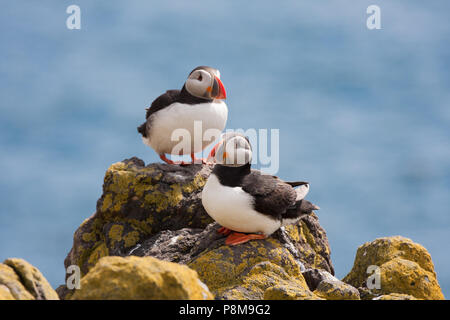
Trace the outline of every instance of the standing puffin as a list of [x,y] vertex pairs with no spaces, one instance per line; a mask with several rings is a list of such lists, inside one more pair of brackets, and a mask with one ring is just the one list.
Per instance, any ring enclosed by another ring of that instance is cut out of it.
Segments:
[[241,244],[253,239],[264,239],[284,225],[297,222],[303,216],[311,213],[320,208],[304,199],[309,190],[309,184],[305,182],[285,182],[275,176],[264,174],[260,171],[251,169],[252,150],[248,139],[244,136],[237,133],[228,133],[223,135],[224,138],[215,151],[216,164],[202,191],[202,204],[209,215],[223,227],[217,231],[228,236],[225,243],[229,245]]
[[[166,154],[186,155],[190,153],[193,164],[200,160],[204,163],[206,159],[196,159],[195,154],[205,149],[214,139],[205,141],[202,136],[197,138],[194,134],[194,124],[200,124],[203,133],[209,129],[213,129],[220,133],[225,127],[228,115],[228,108],[222,99],[226,99],[226,91],[220,79],[220,72],[216,69],[205,66],[199,66],[191,72],[181,90],[169,90],[154,100],[146,113],[146,122],[138,127],[138,132],[142,134],[143,142],[155,150],[163,161],[170,164],[187,164],[183,162],[175,162],[167,158]],[[183,130],[189,134],[180,149],[180,135],[177,130]]]

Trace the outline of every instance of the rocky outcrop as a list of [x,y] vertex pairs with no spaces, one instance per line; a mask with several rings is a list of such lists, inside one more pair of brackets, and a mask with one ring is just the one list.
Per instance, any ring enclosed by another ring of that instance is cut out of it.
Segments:
[[[330,257],[330,250],[325,231],[321,228],[318,218],[314,213],[301,219],[298,223],[281,229],[267,239],[253,241],[237,246],[226,246],[224,237],[217,233],[218,226],[206,213],[201,204],[201,190],[211,170],[211,166],[205,165],[175,166],[163,164],[151,164],[146,166],[141,159],[133,158],[112,165],[106,172],[102,195],[97,204],[97,211],[81,225],[75,233],[73,246],[65,261],[65,266],[78,265],[85,276],[81,282],[88,286],[96,281],[107,268],[102,262],[101,273],[96,269],[96,262],[107,256],[132,257],[151,257],[161,260],[185,265],[196,273],[216,299],[411,299],[442,299],[443,295],[438,285],[430,255],[423,247],[405,238],[397,237],[378,239],[359,248],[352,271],[342,281],[334,277],[334,272]],[[367,269],[371,265],[380,266],[382,289],[374,290],[367,288]],[[61,287],[58,292],[73,298],[89,298],[80,292],[74,294]],[[121,297],[136,298],[135,291],[129,291]],[[117,279],[127,280],[125,269]],[[111,294],[106,291],[103,295],[99,292],[96,296],[107,297]]]
[[93,216],[85,220],[75,233],[73,246],[65,261],[66,268],[70,265],[78,265],[84,275],[100,258],[106,256],[124,256],[138,244],[162,230],[178,230],[185,227],[196,228],[203,228],[213,221],[205,212],[201,203],[200,192],[211,170],[209,166],[194,165],[188,166],[176,166],[156,163],[146,166],[142,160],[135,158],[112,164],[107,171],[104,180],[103,193],[97,204],[97,209]]
[[[217,233],[218,225],[213,222],[202,207],[200,196],[202,188],[211,170],[211,166],[205,165],[175,166],[162,164],[151,164],[146,166],[141,159],[133,158],[112,165],[107,171],[104,180],[103,193],[97,204],[97,212],[85,221],[75,233],[73,246],[65,261],[65,266],[78,265],[83,273],[88,275],[99,259],[106,256],[129,256],[152,257],[167,261],[185,264],[197,272],[201,280],[207,285],[217,298],[227,299],[238,298],[244,299],[283,298],[318,298],[311,292],[301,273],[308,268],[317,268],[335,274],[331,263],[329,246],[325,231],[321,227],[315,214],[306,217],[297,224],[282,229],[266,240],[254,241],[234,247],[224,245],[225,237]],[[68,291],[60,289],[65,295]]]
[[[366,243],[359,247],[357,251],[353,268],[343,281],[355,287],[359,288],[363,296],[367,298],[376,298],[384,295],[381,299],[387,299],[387,296],[398,298],[407,295],[419,299],[444,299],[442,292],[437,280],[431,256],[425,248],[419,244],[413,242],[409,239],[399,236],[382,238]],[[378,270],[379,278],[379,288],[370,288],[367,283],[370,273],[367,272],[370,265],[373,270]]]
[[[68,290],[64,285],[56,289],[61,299],[211,299],[356,300],[360,299],[389,300],[443,299],[430,255],[422,246],[402,237],[392,237],[377,239],[358,248],[353,268],[345,278],[340,280],[335,277],[327,237],[315,213],[302,218],[298,223],[281,228],[267,239],[251,241],[237,246],[225,246],[225,237],[217,232],[220,226],[207,215],[201,203],[201,190],[212,169],[209,165],[176,166],[163,164],[151,164],[146,166],[141,159],[133,158],[112,165],[106,172],[102,197],[97,201],[97,211],[76,230],[72,248],[64,261],[66,268],[72,265],[79,266],[82,274],[80,290]],[[7,259],[0,267],[0,299],[58,299],[56,293],[37,269],[20,259]],[[374,289],[369,279],[368,267],[378,271],[380,287]]]
[[10,258],[0,264],[0,300],[58,300],[59,297],[39,270],[24,260],[15,258]]
[[180,300],[200,300],[213,299],[213,296],[208,289],[199,279],[196,272],[185,266],[180,264],[172,263],[149,257],[142,258],[133,256],[124,258],[120,257],[107,257],[101,258],[92,270],[82,279],[80,289],[76,291],[70,298],[74,300],[90,300],[94,299],[99,300],[144,300],[148,299],[155,300],[167,299]]

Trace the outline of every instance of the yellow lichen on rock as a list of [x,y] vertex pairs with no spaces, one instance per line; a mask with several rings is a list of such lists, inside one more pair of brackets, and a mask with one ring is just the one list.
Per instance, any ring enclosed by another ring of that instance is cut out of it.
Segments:
[[128,248],[134,246],[138,241],[140,237],[138,231],[132,231],[128,233],[123,237],[124,243],[125,248]]
[[122,240],[122,234],[124,229],[122,225],[118,225],[118,224],[111,226],[111,227],[108,233],[109,237],[111,240],[112,245],[114,245],[116,241],[117,242]]
[[305,261],[309,267],[327,270],[333,273],[331,262],[329,259],[330,251],[326,235],[324,231],[316,226],[312,221],[318,221],[317,217],[313,212],[308,220],[303,218],[299,223],[285,226],[286,232],[293,241],[300,244],[297,248],[303,256]]
[[187,193],[191,193],[196,191],[202,189],[205,184],[207,179],[200,174],[197,174],[194,178],[192,182],[185,184],[184,184],[182,188],[183,192]]
[[381,289],[371,289],[376,294],[389,294],[394,293],[411,295],[420,299],[444,299],[441,289],[437,281],[433,263],[430,255],[424,247],[406,238],[400,236],[380,238],[364,244],[358,248],[353,267],[349,274],[342,280],[355,287],[367,287],[366,281],[370,275],[366,272],[369,266],[376,266],[380,268]]
[[217,297],[225,299],[283,299],[288,297],[292,299],[313,299],[317,298],[309,289],[302,275],[299,263],[293,258],[292,254],[277,241],[273,239],[262,241],[254,241],[235,247],[222,246],[216,249],[205,252],[188,264],[190,267],[197,271],[200,277],[208,286]]
[[42,300],[58,300],[59,297],[39,270],[24,260],[16,258],[12,258],[4,261],[0,266],[0,300],[33,300],[37,299]]
[[92,217],[86,219],[75,233],[74,238],[74,245],[65,262],[66,267],[70,265],[78,265],[81,269],[83,276],[102,257],[109,255],[122,255],[130,250],[143,239],[147,238],[162,230],[188,227],[201,228],[212,222],[202,206],[199,195],[211,168],[207,166],[196,166],[182,167],[159,164],[152,164],[147,167],[141,159],[133,158],[112,164],[107,170],[104,178],[103,193],[97,204],[97,210]]
[[[19,277],[12,268],[2,263],[0,266],[0,285],[3,285],[4,287],[2,290],[4,295],[9,299],[11,299],[11,295],[15,300],[35,300],[34,296],[28,291],[22,283]],[[9,290],[9,295],[7,294]]]
[[313,293],[318,296],[327,300],[360,300],[360,296],[358,290],[343,282],[339,281],[325,281],[327,280],[321,282]]
[[[205,234],[205,239],[210,239],[214,242],[209,244],[205,240],[200,244],[195,241],[196,230],[208,228],[213,222],[201,204],[201,191],[212,168],[207,165],[181,166],[172,166],[164,164],[151,164],[147,166],[141,159],[131,158],[114,164],[109,167],[105,176],[102,195],[97,204],[97,211],[93,216],[85,221],[75,233],[74,244],[65,261],[65,266],[78,265],[84,276],[105,256],[154,255],[159,258],[188,264],[196,269],[202,279],[212,286],[211,290],[220,294],[219,298],[248,298],[253,299],[289,297],[293,299],[317,298],[309,289],[300,270],[303,266],[319,268],[334,273],[330,258],[327,237],[314,214],[304,218],[301,225],[286,227],[286,232],[261,241],[253,241],[235,248],[224,246],[217,237],[217,232]],[[179,237],[168,238],[168,230],[187,236],[191,235],[191,240],[184,241]],[[161,237],[166,247],[154,246],[153,237]],[[174,252],[174,248],[179,245],[181,252]],[[201,250],[191,247],[194,242]],[[182,229],[191,229],[183,233]]]
[[294,285],[290,282],[282,281],[281,282],[265,290],[263,298],[266,300],[324,300],[318,296],[313,293],[306,287]]
[[10,290],[8,287],[2,284],[0,284],[0,300],[15,300],[15,299]]
[[413,296],[405,294],[401,294],[393,293],[392,294],[384,295],[382,295],[373,299],[374,300],[420,300]]
[[98,262],[98,260],[102,258],[103,257],[108,256],[109,252],[109,251],[105,243],[103,242],[99,242],[98,244],[92,251],[88,252],[89,255],[87,260],[88,260],[89,265],[93,266],[94,265]]
[[131,256],[126,258],[118,257],[105,257],[100,260],[81,281],[81,289],[75,291],[71,298],[75,300],[92,299],[123,299],[130,300],[153,299],[191,299],[198,300],[213,299],[212,295],[204,284],[199,279],[196,272],[183,265],[164,261],[149,257],[137,257]]
[[145,195],[142,207],[149,206],[155,206],[156,212],[160,212],[166,209],[171,206],[175,206],[179,204],[183,198],[183,195],[181,191],[181,187],[177,185],[172,185],[168,191],[162,192],[158,190],[154,190],[154,191]]
[[384,293],[401,293],[411,295],[419,299],[428,299],[439,300],[444,298],[439,285],[434,274],[421,268],[419,264],[415,262],[399,258],[396,258],[381,265],[381,288]]

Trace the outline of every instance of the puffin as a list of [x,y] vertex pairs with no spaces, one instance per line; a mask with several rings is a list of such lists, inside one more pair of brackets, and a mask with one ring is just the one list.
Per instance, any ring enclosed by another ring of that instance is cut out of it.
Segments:
[[[197,159],[194,154],[202,151],[215,140],[214,136],[220,135],[226,125],[228,114],[228,108],[223,100],[226,99],[226,90],[220,78],[219,70],[206,66],[200,66],[191,71],[181,90],[168,90],[153,101],[150,107],[146,109],[146,121],[137,128],[142,137],[144,143],[154,149],[163,161],[169,164],[178,164],[183,165],[190,164],[183,161],[177,162],[167,158],[166,154],[183,155],[190,155],[193,163],[206,163],[207,159]],[[216,130],[217,135],[213,134],[210,140],[204,139],[202,134],[197,138],[196,128],[202,129],[200,133],[205,133],[209,130]]]
[[295,223],[302,217],[310,214],[319,207],[304,199],[309,190],[309,183],[304,181],[286,182],[275,176],[265,174],[258,170],[251,169],[252,149],[248,138],[238,132],[222,134],[223,138],[214,151],[214,155],[216,163],[202,191],[202,203],[207,213],[222,226],[217,231],[227,236],[225,243],[229,245],[238,245],[256,239],[265,239],[281,227],[290,224]]

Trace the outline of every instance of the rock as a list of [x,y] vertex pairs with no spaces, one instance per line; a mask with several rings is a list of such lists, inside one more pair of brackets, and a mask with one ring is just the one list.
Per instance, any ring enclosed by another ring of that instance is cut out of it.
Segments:
[[281,282],[282,283],[276,285],[272,287],[267,288],[264,292],[263,300],[324,300],[319,297],[315,295],[305,286],[292,286],[289,282],[285,283]]
[[313,292],[315,294],[318,296],[328,300],[360,300],[360,296],[359,291],[355,288],[337,279],[335,280],[323,280]]
[[[11,291],[10,290],[7,286],[2,284],[1,286],[0,284],[0,300],[15,300],[14,296],[13,296]],[[0,267],[0,273],[1,271],[1,265]]]
[[4,261],[0,266],[0,300],[57,300],[59,299],[57,294],[39,270],[24,260],[16,258],[12,258]]
[[[154,257],[162,260],[184,264],[197,271],[200,278],[210,289],[218,299],[257,299],[282,297],[301,298],[317,298],[308,287],[301,272],[308,268],[322,269],[334,274],[327,237],[315,214],[305,217],[297,224],[281,229],[267,239],[253,241],[239,246],[229,247],[224,244],[225,237],[217,233],[218,225],[212,221],[203,208],[200,197],[202,188],[211,170],[211,166],[205,165],[176,166],[161,164],[151,164],[146,167],[141,159],[134,158],[112,165],[106,173],[102,197],[98,200],[96,213],[82,224],[75,233],[73,246],[65,261],[66,268],[74,264],[80,266],[82,273],[87,274],[101,257],[108,256],[127,256]],[[62,296],[71,295],[66,288],[62,287],[57,290]]]
[[27,290],[22,283],[19,277],[12,268],[2,263],[0,266],[0,281],[1,289],[0,294],[1,294],[0,298],[3,300],[4,299],[12,300],[10,299],[19,300],[32,300],[34,299],[33,295],[29,292]]
[[[301,271],[304,266],[278,238],[271,238],[261,241],[253,241],[234,247],[224,245],[224,237],[212,243],[210,249],[205,250],[193,258],[188,264],[193,269],[197,271],[200,277],[215,295],[219,299],[259,299],[268,298],[272,299],[289,297],[294,298],[314,298],[303,277]],[[218,228],[216,223],[213,233]]]
[[303,270],[302,274],[309,288],[313,291],[316,289],[320,282],[324,280],[329,273],[325,274],[326,273],[322,273],[320,269],[308,269],[304,271]]
[[381,295],[374,292],[365,287],[359,287],[357,288],[358,290],[360,295],[360,299],[363,300],[372,300],[380,296]]
[[435,273],[426,271],[415,262],[399,258],[396,258],[381,265],[381,275],[382,293],[402,293],[412,295],[419,299],[428,299],[439,300],[444,299],[441,289],[437,281]]
[[381,289],[376,289],[368,290],[369,294],[364,295],[371,299],[375,295],[404,294],[413,296],[419,299],[444,299],[441,289],[437,281],[433,263],[430,255],[424,247],[404,237],[397,236],[377,239],[371,242],[366,243],[358,248],[353,267],[349,274],[342,280],[355,287],[367,288],[366,282],[368,277],[367,268],[372,265],[379,267]]
[[197,273],[186,266],[159,260],[151,257],[135,257],[134,256],[125,258],[119,257],[104,257],[99,260],[95,267],[90,270],[88,274],[81,279],[81,288],[72,295],[71,299],[76,300],[94,299],[131,300],[140,300],[147,299],[158,300],[162,299],[181,300],[204,300],[213,298],[207,287],[199,280]]
[[73,290],[69,290],[66,286],[67,285],[59,285],[55,290],[58,295],[60,300],[69,300],[71,296],[72,296],[74,292]]
[[300,271],[305,268],[301,258],[301,254],[292,242],[300,226],[293,226],[277,232],[270,239],[252,241],[248,243],[233,247],[225,246],[225,237],[216,232],[220,226],[216,223],[212,223],[204,229],[194,229],[186,228],[176,231],[163,231],[145,241],[128,253],[139,256],[151,256],[161,259],[186,264],[191,268],[197,271],[201,280],[206,284],[218,299],[278,299],[284,299],[288,297],[292,299],[318,299],[309,289]]
[[405,294],[401,294],[394,293],[387,295],[382,295],[372,299],[373,300],[419,300],[414,297],[410,295]]
[[355,288],[341,281],[326,271],[318,269],[309,269],[302,273],[309,287],[313,292],[316,296],[321,297],[328,300],[359,300],[360,296],[359,291]]
[[200,197],[201,190],[211,170],[211,166],[203,165],[176,166],[156,163],[146,166],[143,161],[137,158],[133,158],[111,165],[104,176],[103,193],[97,204],[97,210],[92,216],[84,221],[74,234],[74,241],[72,249],[65,260],[65,267],[72,265],[78,265],[84,275],[103,256],[124,256],[129,250],[149,237],[163,230],[177,230],[185,227],[196,228],[203,228],[212,221],[203,208]]
[[[111,165],[105,176],[102,195],[97,204],[96,212],[75,231],[73,246],[65,260],[65,266],[78,265],[83,275],[81,291],[71,291],[61,285],[57,290],[61,298],[88,299],[112,298],[141,299],[164,299],[163,288],[166,281],[162,278],[152,278],[146,265],[151,265],[159,273],[172,262],[180,264],[172,276],[179,281],[177,275],[191,272],[209,287],[208,298],[229,299],[443,299],[430,255],[422,246],[402,237],[380,238],[359,247],[352,270],[342,281],[334,277],[334,271],[330,257],[330,250],[326,234],[314,213],[301,219],[297,224],[283,227],[267,239],[251,241],[237,246],[225,246],[225,237],[217,233],[219,226],[206,213],[201,203],[201,190],[211,171],[212,165],[175,166],[164,164],[152,164],[145,166],[144,162],[136,157]],[[0,281],[0,297],[15,298],[20,292],[24,297],[33,286],[14,280],[8,285]],[[170,292],[171,297],[192,297],[191,292],[199,292],[201,284],[193,280],[188,283],[176,283],[180,291]],[[381,289],[369,289],[366,282],[368,278],[367,270],[368,266],[378,266],[380,271]],[[139,281],[133,280],[129,270],[135,268],[142,270]],[[2,274],[8,274],[9,280],[15,273],[5,266]],[[107,281],[107,287],[99,288],[100,281]],[[146,281],[152,290],[139,286]],[[109,279],[106,275],[115,273],[117,277]],[[148,260],[144,257],[151,257],[165,261]],[[11,283],[15,285],[12,291]]]

